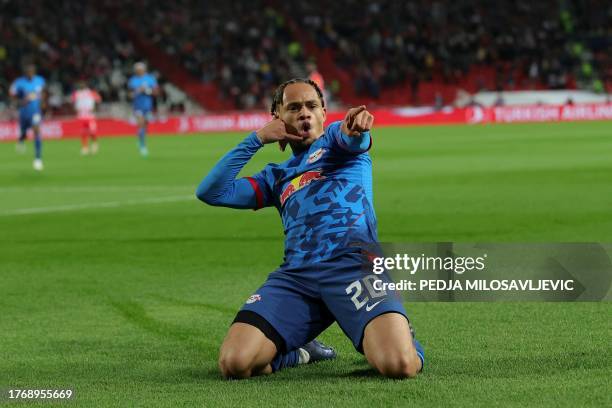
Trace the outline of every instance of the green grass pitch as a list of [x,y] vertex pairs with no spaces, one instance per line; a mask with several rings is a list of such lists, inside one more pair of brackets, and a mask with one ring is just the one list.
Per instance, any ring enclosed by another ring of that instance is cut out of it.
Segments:
[[[74,388],[77,397],[69,406],[328,406],[612,406],[612,308],[610,303],[418,303],[405,305],[427,353],[426,371],[414,381],[385,380],[374,374],[335,324],[320,337],[338,349],[338,360],[245,381],[222,381],[216,367],[217,350],[237,309],[282,260],[282,227],[276,210],[242,211],[208,207],[194,199],[194,188],[219,157],[245,136],[234,134],[150,138],[150,158],[139,158],[135,138],[101,139],[101,151],[96,157],[80,157],[78,140],[45,142],[45,170],[40,175],[31,169],[31,143],[25,156],[17,155],[12,144],[0,143],[0,388]],[[537,241],[612,241],[612,122],[525,125],[388,128],[375,130],[373,151],[375,204],[381,240],[411,242],[454,241],[528,242]],[[268,146],[245,168],[244,175],[254,172],[265,164],[287,157],[274,146]]]

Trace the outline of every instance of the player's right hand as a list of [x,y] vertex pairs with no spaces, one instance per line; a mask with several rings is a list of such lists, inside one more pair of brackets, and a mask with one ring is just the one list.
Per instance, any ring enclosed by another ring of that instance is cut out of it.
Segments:
[[278,142],[281,150],[284,151],[287,144],[291,141],[301,142],[303,140],[301,136],[298,135],[297,129],[287,124],[277,117],[255,132],[259,140],[264,144]]

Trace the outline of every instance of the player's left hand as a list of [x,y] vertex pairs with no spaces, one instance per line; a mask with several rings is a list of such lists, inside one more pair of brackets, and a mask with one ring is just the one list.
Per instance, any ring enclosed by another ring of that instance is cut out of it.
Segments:
[[370,130],[373,124],[374,116],[368,112],[365,105],[362,105],[358,107],[349,109],[342,123],[341,128],[343,133],[349,136],[358,136],[362,133]]

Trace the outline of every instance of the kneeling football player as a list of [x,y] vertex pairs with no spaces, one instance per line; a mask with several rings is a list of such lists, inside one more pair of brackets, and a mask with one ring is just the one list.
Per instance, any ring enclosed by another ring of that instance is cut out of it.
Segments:
[[[313,81],[306,79],[293,79],[281,85],[275,92],[271,109],[273,119],[260,129],[248,135],[239,145],[224,156],[197,187],[196,196],[207,204],[242,209],[257,209],[274,205],[281,216],[285,232],[285,255],[283,263],[247,301],[234,320],[221,347],[219,367],[225,378],[243,378],[268,373],[305,362],[336,357],[334,351],[313,340],[336,320],[359,352],[363,353],[371,366],[384,376],[398,378],[414,377],[423,369],[424,351],[414,338],[403,304],[394,293],[372,290],[371,280],[374,276],[362,270],[362,252],[364,248],[377,242],[377,226],[372,197],[372,166],[368,151],[371,146],[370,130],[374,119],[364,106],[350,109],[343,120],[324,127],[326,111],[321,91]],[[235,179],[243,167],[265,144],[277,142],[283,151],[288,144],[294,154],[281,164],[270,164],[252,177]]]

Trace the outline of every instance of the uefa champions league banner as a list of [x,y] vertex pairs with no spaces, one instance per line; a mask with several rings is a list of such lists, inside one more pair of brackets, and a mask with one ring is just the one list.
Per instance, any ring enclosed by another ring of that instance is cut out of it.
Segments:
[[[612,120],[612,103],[599,104],[559,105],[496,107],[477,107],[459,108],[447,107],[437,110],[431,107],[375,109],[371,111],[375,117],[375,127],[394,126],[426,125],[537,122]],[[232,112],[234,113],[156,117],[149,126],[149,134],[161,134],[172,135],[234,131],[248,132],[260,128],[271,119],[268,112]],[[84,125],[79,119],[51,119],[43,120],[41,127],[43,138],[48,139],[80,137]],[[98,118],[97,122],[99,135],[105,137],[133,136],[136,132],[136,123],[134,119]],[[0,121],[0,141],[12,141],[18,138],[19,130],[17,121]],[[330,111],[327,116],[327,123],[342,119],[346,111]]]
[[370,304],[390,292],[408,301],[612,301],[612,244],[589,243],[384,243],[363,248],[363,278],[347,288],[356,303],[363,302]]

